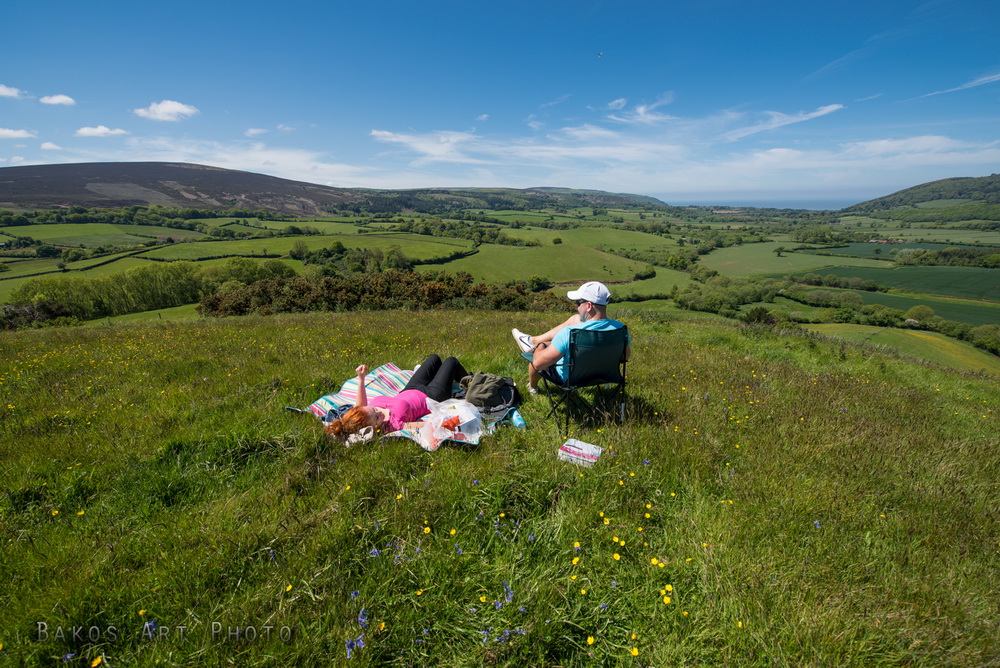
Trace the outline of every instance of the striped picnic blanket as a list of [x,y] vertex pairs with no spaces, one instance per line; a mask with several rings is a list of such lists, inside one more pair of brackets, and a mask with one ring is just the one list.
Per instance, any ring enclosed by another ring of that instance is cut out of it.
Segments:
[[[368,396],[394,396],[402,390],[413,375],[413,371],[401,369],[393,363],[387,363],[369,372],[366,377],[365,388]],[[311,404],[307,409],[322,419],[343,408],[355,405],[358,381],[356,376],[345,382],[337,393],[325,395]],[[431,445],[424,442],[418,430],[404,429],[382,435],[384,437],[406,437],[430,451],[436,450],[439,444]],[[483,432],[491,435],[505,415],[488,425],[483,424]],[[478,444],[478,440],[473,443],[468,441],[462,441],[471,444]],[[454,389],[458,391],[457,383]]]
[[[366,378],[365,386],[368,397],[381,396],[394,396],[401,392],[413,374],[413,370],[403,370],[394,364],[387,363],[369,372]],[[358,378],[355,376],[346,381],[337,393],[327,395],[318,399],[309,406],[309,410],[322,419],[331,411],[346,406],[354,406],[358,387]]]

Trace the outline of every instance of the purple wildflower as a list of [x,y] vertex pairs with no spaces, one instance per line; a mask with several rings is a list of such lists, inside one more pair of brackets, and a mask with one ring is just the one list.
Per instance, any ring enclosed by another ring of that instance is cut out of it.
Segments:
[[346,646],[347,658],[350,659],[352,658],[352,653],[354,650],[364,648],[364,644],[363,640],[364,634],[361,634],[359,637],[353,640],[349,639],[346,642]]
[[359,626],[362,628],[366,628],[369,626],[367,612],[366,608],[362,608],[357,618]]

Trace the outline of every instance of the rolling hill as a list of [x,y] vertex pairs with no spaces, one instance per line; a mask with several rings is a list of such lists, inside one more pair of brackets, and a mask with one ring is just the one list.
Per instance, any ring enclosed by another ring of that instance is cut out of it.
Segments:
[[551,206],[635,206],[664,205],[660,201],[646,196],[564,188],[533,188],[524,190],[503,188],[444,188],[405,190],[383,190],[331,187],[253,173],[185,163],[141,162],[106,162],[7,167],[0,168],[0,209],[27,210],[73,207],[117,207],[157,205],[182,208],[263,210],[296,216],[310,216],[345,210],[374,213],[395,213],[405,211],[440,213],[464,208],[499,209],[521,209]]
[[878,198],[846,207],[843,212],[867,212],[884,210],[902,206],[911,206],[926,202],[945,200],[956,200],[966,202],[979,202],[1000,204],[1000,174],[993,174],[989,176],[977,177],[960,177],[937,180],[915,186]]

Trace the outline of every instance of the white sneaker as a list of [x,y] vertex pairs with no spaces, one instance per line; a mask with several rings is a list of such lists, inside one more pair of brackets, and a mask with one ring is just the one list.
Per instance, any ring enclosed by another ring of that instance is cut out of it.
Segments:
[[533,387],[529,386],[528,389],[529,394],[533,395],[537,395],[538,393],[538,389]]
[[523,333],[515,328],[510,331],[520,349],[526,353],[531,352],[535,349],[536,345],[531,342],[531,336]]

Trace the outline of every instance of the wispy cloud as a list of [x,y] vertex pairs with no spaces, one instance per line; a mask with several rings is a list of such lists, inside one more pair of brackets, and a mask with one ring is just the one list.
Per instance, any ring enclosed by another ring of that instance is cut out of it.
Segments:
[[24,129],[18,129],[0,128],[0,139],[19,139],[36,137],[38,132]]
[[0,84],[0,97],[18,98],[24,95],[23,91],[16,88]]
[[[608,119],[621,123],[644,125],[653,125],[676,119],[673,116],[657,112],[656,108],[673,103],[674,95],[671,91],[659,96],[655,102],[651,104],[636,105],[632,110],[619,114],[609,114]],[[609,104],[609,109],[618,110],[623,108],[626,102],[623,98]]]
[[490,117],[489,114],[484,113],[477,116],[475,120],[478,122],[483,122],[488,121]]
[[151,103],[148,107],[133,109],[132,112],[141,117],[152,120],[174,122],[196,115],[200,112],[196,107],[171,100],[161,100],[163,101]]
[[925,94],[913,99],[920,99],[932,96],[955,92],[988,84],[1000,81],[1000,73],[996,73],[990,75],[984,76],[956,87],[944,90],[937,91]]
[[607,104],[607,110],[620,110],[626,106],[627,102],[627,98],[619,98]]
[[562,103],[570,99],[571,95],[565,94],[551,101],[543,103],[539,105],[541,108],[545,108],[557,105]]
[[76,104],[76,102],[72,97],[62,94],[56,94],[58,95],[44,96],[39,99],[39,102],[49,105],[59,105],[72,106]]
[[270,132],[266,129],[260,128],[249,128],[243,133],[247,137],[254,137],[259,136]]
[[781,112],[771,111],[764,112],[769,118],[755,124],[723,133],[721,137],[728,141],[734,141],[750,135],[805,121],[824,116],[844,108],[843,104],[830,104],[819,108],[812,112],[801,112],[789,115]]
[[50,142],[43,142],[40,147],[41,150],[62,150],[62,147],[54,143]]
[[119,128],[112,129],[104,125],[100,125],[95,127],[80,127],[74,134],[78,137],[104,137],[120,135],[125,135],[129,134],[126,130]]

